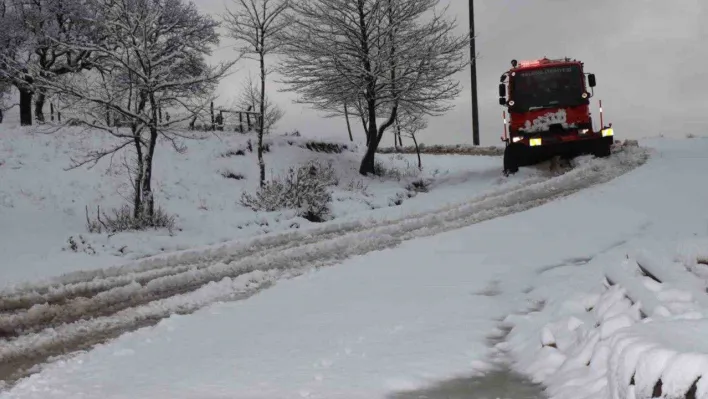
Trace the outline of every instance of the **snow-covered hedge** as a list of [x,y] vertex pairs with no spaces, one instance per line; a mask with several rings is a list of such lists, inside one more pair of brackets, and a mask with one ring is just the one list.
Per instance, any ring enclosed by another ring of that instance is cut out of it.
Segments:
[[[460,144],[456,145],[430,145],[420,144],[419,147],[421,154],[435,154],[439,155],[443,154],[456,155],[498,156],[502,156],[504,152],[504,147],[488,146],[490,147],[482,147],[470,145],[464,145]],[[377,152],[383,154],[399,153],[404,154],[415,154],[416,150],[414,146],[407,146],[403,147],[385,147],[379,148]]]

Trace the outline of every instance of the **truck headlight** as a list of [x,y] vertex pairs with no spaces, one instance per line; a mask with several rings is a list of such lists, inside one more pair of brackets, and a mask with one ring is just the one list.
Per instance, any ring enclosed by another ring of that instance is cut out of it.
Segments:
[[607,129],[603,129],[602,132],[602,136],[605,137],[610,137],[614,135],[612,127]]
[[590,130],[588,129],[581,129],[580,132],[581,135],[587,134]]
[[531,146],[541,146],[542,144],[542,139],[540,138],[533,138],[529,140],[530,147]]

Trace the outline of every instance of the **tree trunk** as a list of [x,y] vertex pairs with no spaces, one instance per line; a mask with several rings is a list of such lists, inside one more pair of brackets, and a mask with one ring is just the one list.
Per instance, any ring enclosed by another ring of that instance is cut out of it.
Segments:
[[[359,173],[365,176],[369,174],[375,174],[375,155],[378,145],[378,131],[376,123],[376,110],[375,108],[376,104],[375,99],[373,96],[368,99],[366,104],[368,115],[367,140],[367,151],[361,163]],[[374,94],[375,90],[370,83],[369,92]]]
[[398,139],[398,146],[403,147],[402,140],[402,136],[400,122],[398,117],[397,115],[395,125],[396,123],[396,131],[394,140]]
[[376,170],[375,169],[375,160],[376,146],[369,146],[361,163],[359,173],[365,176],[369,174],[375,174]]
[[33,93],[29,89],[21,87],[17,87],[20,94],[20,120],[22,126],[31,126],[33,121],[32,120],[32,101]]
[[151,182],[153,167],[153,162],[158,133],[157,128],[151,126],[150,131],[150,139],[144,163],[144,174],[142,184],[142,198],[144,213],[151,222],[154,218],[154,198],[151,186]]
[[[262,188],[265,184],[265,164],[263,156],[263,145],[265,106],[265,82],[266,78],[265,69],[265,54],[261,51],[260,58],[260,76],[261,82],[260,105],[260,114],[258,120],[258,159],[260,171],[260,185]],[[263,48],[263,43],[261,43],[261,48]]]
[[347,127],[350,140],[350,142],[351,142],[355,141],[353,139],[352,131],[349,118],[348,109],[346,102],[344,105],[344,110]]
[[[365,175],[370,173],[375,174],[375,155],[384,133],[394,122],[397,116],[398,104],[394,105],[388,120],[385,122],[377,129],[376,125],[375,110],[370,108],[369,113],[370,116],[367,147],[367,151],[362,161],[360,168],[360,174]],[[373,106],[373,102],[369,106]]]
[[158,135],[158,114],[157,103],[153,94],[149,92],[148,99],[150,103],[151,110],[150,139],[147,148],[147,152],[144,158],[144,173],[142,185],[142,197],[144,213],[150,222],[154,220],[154,197],[152,192],[151,183],[153,167],[153,161]]
[[133,123],[132,129],[134,137],[135,149],[136,147],[137,168],[134,181],[134,193],[133,216],[137,221],[143,214],[142,203],[143,194],[142,185],[144,177],[144,168],[142,146],[139,138],[136,133],[136,125]]
[[43,109],[44,111],[44,107],[46,100],[46,96],[43,91],[39,90],[35,99],[35,117],[37,121],[41,123],[45,121],[44,114]]
[[250,116],[251,115],[250,112],[253,108],[252,106],[249,106],[248,111],[248,113],[246,113],[247,123],[247,132],[251,133],[252,127]]
[[418,166],[419,170],[422,170],[422,163],[421,156],[419,148],[415,134],[411,134],[410,136],[412,139],[413,140],[417,156],[418,162]]

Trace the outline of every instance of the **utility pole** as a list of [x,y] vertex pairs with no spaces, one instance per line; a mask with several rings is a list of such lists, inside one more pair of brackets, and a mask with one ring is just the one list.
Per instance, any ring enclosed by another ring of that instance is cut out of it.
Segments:
[[478,98],[477,88],[476,57],[474,14],[474,0],[469,0],[469,10],[470,28],[471,40],[470,45],[471,67],[471,82],[472,104],[473,141],[475,146],[480,146],[479,127]]

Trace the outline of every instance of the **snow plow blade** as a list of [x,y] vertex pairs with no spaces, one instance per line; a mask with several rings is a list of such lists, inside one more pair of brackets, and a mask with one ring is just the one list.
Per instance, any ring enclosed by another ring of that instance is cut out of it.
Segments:
[[578,156],[585,155],[594,155],[597,157],[606,157],[611,155],[611,149],[614,142],[614,138],[610,136],[579,140],[550,142],[544,142],[546,139],[528,139],[529,144],[520,142],[516,143],[512,143],[507,146],[504,153],[504,171],[505,175],[517,173],[520,167],[535,165],[549,160],[557,156],[563,159],[572,159]]

